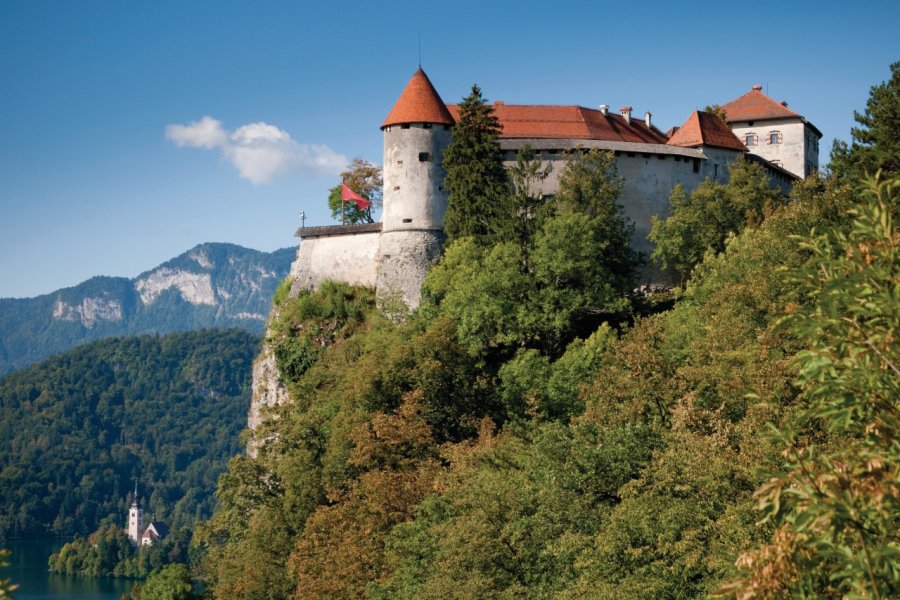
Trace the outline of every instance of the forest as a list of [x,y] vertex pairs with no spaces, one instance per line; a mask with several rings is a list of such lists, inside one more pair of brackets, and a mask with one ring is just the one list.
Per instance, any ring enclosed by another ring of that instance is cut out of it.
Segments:
[[885,598],[900,595],[898,550],[900,349],[897,339],[900,322],[900,65],[893,64],[888,82],[875,86],[849,143],[836,143],[828,172],[797,183],[788,198],[769,189],[759,168],[739,160],[727,185],[707,182],[691,193],[674,190],[672,215],[653,224],[654,262],[679,269],[685,282],[670,295],[634,295],[632,279],[642,260],[628,249],[629,224],[614,201],[619,185],[609,153],[572,153],[554,198],[535,198],[532,183],[545,175],[526,151],[509,173],[499,165],[496,118],[476,87],[464,101],[445,162],[449,199],[446,254],[425,281],[423,305],[413,313],[380,310],[372,291],[334,283],[297,298],[278,295],[269,334],[290,399],[253,433],[259,456],[235,456],[218,482],[218,510],[196,529],[192,544],[202,557],[195,570],[209,597],[225,599],[632,598]]
[[0,379],[0,537],[88,535],[102,525],[123,527],[136,480],[146,513],[169,524],[174,531],[212,515],[216,481],[230,457],[241,450],[239,435],[245,424],[250,395],[251,365],[259,346],[259,337],[237,330],[206,330],[188,333],[110,339],[86,344]]

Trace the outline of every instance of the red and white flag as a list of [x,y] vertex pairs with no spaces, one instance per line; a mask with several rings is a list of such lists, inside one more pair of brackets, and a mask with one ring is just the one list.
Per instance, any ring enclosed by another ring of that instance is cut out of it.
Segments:
[[347,185],[342,183],[341,186],[341,194],[343,203],[349,200],[354,201],[361,210],[364,210],[370,206],[370,202],[353,191]]

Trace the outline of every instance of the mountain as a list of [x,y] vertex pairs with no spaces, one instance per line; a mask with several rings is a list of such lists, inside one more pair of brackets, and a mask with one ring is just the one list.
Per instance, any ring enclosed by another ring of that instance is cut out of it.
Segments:
[[136,477],[147,513],[175,528],[187,526],[212,511],[216,481],[230,457],[241,451],[239,436],[249,404],[252,360],[258,351],[260,337],[241,330],[210,329],[157,336],[136,336],[91,342],[0,379],[0,536],[83,535],[95,530],[103,518],[122,524]]
[[207,243],[200,245],[132,279],[120,277],[94,277],[78,285],[29,299],[0,299],[0,375],[32,364],[85,342],[116,336],[193,330],[210,327],[235,327],[261,334],[274,291],[288,272],[296,249],[287,248],[267,253],[223,243]]

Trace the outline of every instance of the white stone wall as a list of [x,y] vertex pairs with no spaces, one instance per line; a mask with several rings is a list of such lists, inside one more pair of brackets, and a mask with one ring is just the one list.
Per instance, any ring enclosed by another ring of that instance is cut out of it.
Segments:
[[395,297],[403,301],[409,308],[414,309],[419,305],[421,297],[421,286],[431,266],[439,260],[442,254],[444,237],[442,232],[433,230],[425,231],[392,231],[382,233],[381,248],[381,259],[377,283],[377,292],[380,299]]
[[434,125],[428,128],[423,124],[411,124],[407,129],[398,124],[384,129],[384,178],[383,199],[384,207],[382,220],[384,231],[403,230],[442,229],[444,216],[447,208],[447,193],[443,186],[445,172],[442,165],[444,150],[451,140],[451,131],[442,125]]
[[299,290],[314,290],[326,280],[334,280],[346,282],[352,285],[375,287],[379,261],[380,235],[377,231],[364,233],[337,235],[304,238],[300,245],[297,257],[291,271],[294,282],[292,286],[292,294],[296,294]]
[[[743,142],[748,134],[756,134],[757,144],[747,146],[750,152],[778,165],[801,178],[807,177],[811,172],[806,166],[811,163],[818,169],[817,136],[800,117],[790,119],[743,121],[732,122],[731,126],[735,135]],[[770,144],[770,134],[778,131],[781,135],[781,143]],[[815,138],[816,145],[811,143],[810,134]]]

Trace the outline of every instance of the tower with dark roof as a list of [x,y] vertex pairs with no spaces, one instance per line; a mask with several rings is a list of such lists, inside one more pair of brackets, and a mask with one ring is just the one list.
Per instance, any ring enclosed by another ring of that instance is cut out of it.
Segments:
[[381,126],[384,138],[384,204],[379,269],[376,286],[380,297],[396,296],[412,308],[419,304],[421,284],[430,266],[439,259],[443,248],[443,227],[448,198],[444,185],[445,171],[442,164],[444,152],[451,140],[451,130],[454,120],[443,101],[423,70],[418,68]]

